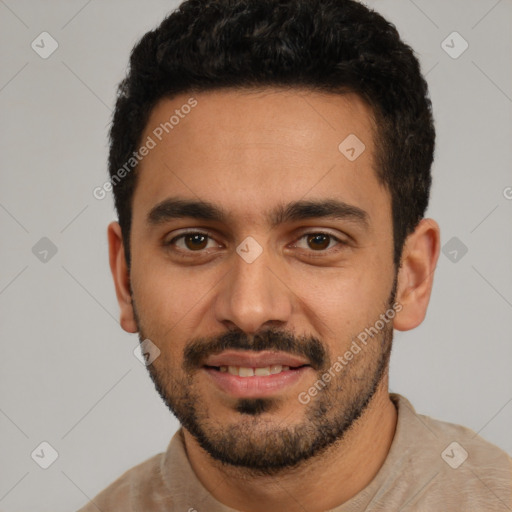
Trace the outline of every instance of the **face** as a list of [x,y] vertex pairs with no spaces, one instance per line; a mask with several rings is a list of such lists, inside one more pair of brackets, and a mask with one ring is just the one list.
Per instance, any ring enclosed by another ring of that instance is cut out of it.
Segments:
[[[141,141],[150,137],[157,143],[140,163],[133,201],[130,278],[133,314],[141,340],[149,339],[161,352],[148,368],[157,389],[186,430],[216,459],[266,473],[294,465],[322,451],[339,439],[362,413],[387,372],[393,322],[382,320],[393,304],[395,277],[390,193],[377,180],[374,168],[374,128],[370,109],[356,96],[272,89],[266,90],[206,92],[194,95],[196,105],[188,110],[190,94],[161,101],[153,110]],[[179,121],[166,133],[157,130],[179,109]]]

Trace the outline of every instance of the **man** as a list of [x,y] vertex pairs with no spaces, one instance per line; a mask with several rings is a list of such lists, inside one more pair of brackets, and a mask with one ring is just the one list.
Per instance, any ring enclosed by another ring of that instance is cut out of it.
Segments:
[[166,451],[131,469],[90,502],[82,511],[337,511],[512,511],[512,461],[508,455],[465,428],[418,415],[405,397],[388,392],[388,372],[393,330],[411,330],[424,321],[440,246],[439,226],[423,216],[428,205],[435,136],[427,88],[412,50],[401,41],[395,28],[379,15],[353,0],[188,0],[141,40],[132,52],[130,71],[120,86],[111,132],[110,173],[119,220],[108,227],[110,259],[124,331],[138,332],[150,374],[161,397],[182,424]]

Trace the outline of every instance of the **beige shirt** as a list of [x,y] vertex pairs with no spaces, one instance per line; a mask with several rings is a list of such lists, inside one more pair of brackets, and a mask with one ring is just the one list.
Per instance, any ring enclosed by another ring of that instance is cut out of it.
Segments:
[[[465,427],[436,420],[416,413],[409,401],[401,395],[389,394],[398,411],[397,429],[386,460],[370,484],[347,502],[328,512],[395,512],[399,511],[432,512],[512,512],[512,459],[503,451]],[[78,512],[238,512],[216,500],[200,483],[188,461],[180,428],[172,438],[166,452],[156,455],[126,472]]]

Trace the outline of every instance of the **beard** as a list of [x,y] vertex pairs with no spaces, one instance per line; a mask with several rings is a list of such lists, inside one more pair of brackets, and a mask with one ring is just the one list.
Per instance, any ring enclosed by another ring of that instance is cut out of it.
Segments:
[[[181,371],[172,371],[157,360],[147,367],[156,389],[164,402],[181,424],[210,456],[225,465],[242,467],[253,476],[270,476],[295,467],[324,452],[342,439],[367,408],[387,373],[393,337],[393,325],[390,321],[376,334],[372,335],[367,344],[327,383],[321,377],[334,366],[321,341],[312,336],[298,337],[291,333],[270,329],[258,333],[251,337],[238,330],[229,331],[218,336],[192,339],[186,344]],[[322,382],[322,388],[306,405],[297,399],[304,411],[299,421],[291,424],[271,418],[270,414],[286,404],[282,397],[236,399],[233,409],[236,413],[237,421],[228,423],[218,421],[208,404],[194,386],[194,378],[207,357],[228,349],[249,350],[277,350],[305,357],[317,371],[317,379]],[[147,339],[132,301],[141,342]],[[396,295],[396,277],[386,308],[391,308]],[[350,344],[345,345],[340,355],[349,349]]]

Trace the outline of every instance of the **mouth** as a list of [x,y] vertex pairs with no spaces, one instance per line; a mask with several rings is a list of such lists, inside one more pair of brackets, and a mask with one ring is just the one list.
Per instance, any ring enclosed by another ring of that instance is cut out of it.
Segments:
[[229,351],[209,357],[201,369],[220,392],[235,398],[260,398],[290,392],[292,388],[302,384],[300,390],[308,387],[305,380],[314,369],[305,360],[285,353],[268,351],[262,352],[240,351]]
[[301,357],[284,352],[267,350],[263,351],[241,350],[227,350],[218,354],[212,355],[204,360],[204,366],[209,368],[216,369],[220,372],[247,377],[256,375],[261,376],[276,374],[284,370],[296,369],[305,366],[310,366],[309,361]]
[[277,375],[283,372],[296,371],[302,368],[309,367],[311,366],[307,364],[296,366],[292,366],[276,364],[262,367],[252,367],[228,365],[212,366],[205,365],[204,368],[216,371],[222,373],[226,373],[244,378],[251,377],[267,377],[273,375]]

